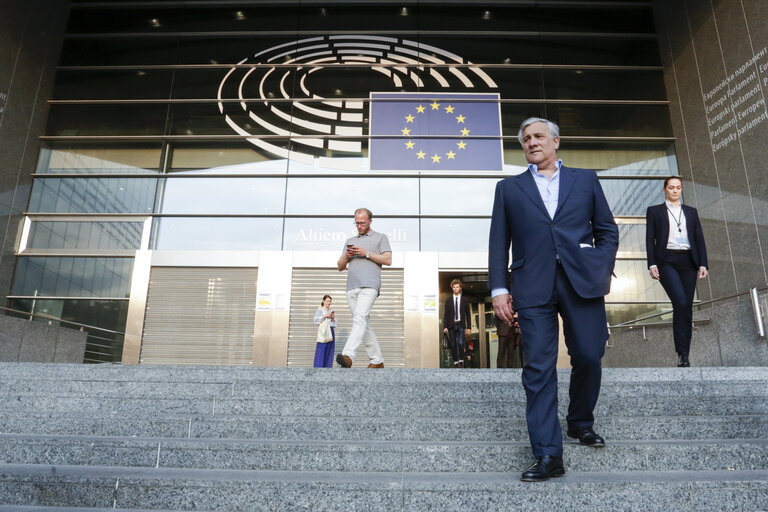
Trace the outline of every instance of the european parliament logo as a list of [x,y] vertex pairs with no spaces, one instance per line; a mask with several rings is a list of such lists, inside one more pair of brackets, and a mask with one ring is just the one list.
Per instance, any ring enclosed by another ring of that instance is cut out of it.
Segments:
[[501,171],[503,167],[503,144],[501,138],[501,125],[499,95],[492,93],[371,93],[369,158],[371,170],[447,171]]

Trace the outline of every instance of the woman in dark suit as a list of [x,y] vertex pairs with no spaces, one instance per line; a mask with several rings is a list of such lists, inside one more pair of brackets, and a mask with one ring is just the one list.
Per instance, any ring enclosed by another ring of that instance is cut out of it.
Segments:
[[664,182],[665,202],[648,208],[646,218],[646,246],[649,271],[652,278],[660,281],[673,305],[673,328],[675,349],[678,355],[678,367],[689,367],[689,352],[692,333],[692,307],[697,279],[705,279],[708,274],[708,266],[706,248],[701,225],[696,208],[681,204],[682,180],[678,177],[668,177]]

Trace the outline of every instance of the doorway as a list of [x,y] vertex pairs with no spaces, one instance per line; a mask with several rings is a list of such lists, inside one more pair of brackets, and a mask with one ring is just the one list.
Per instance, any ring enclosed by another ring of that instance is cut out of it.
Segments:
[[[443,320],[446,302],[452,296],[451,283],[455,278],[462,282],[462,295],[468,299],[471,319],[471,333],[466,347],[467,359],[464,364],[465,368],[497,368],[497,359],[499,345],[491,299],[487,272],[465,271],[458,270],[454,271],[439,271],[439,288],[440,292],[439,307],[439,319],[441,339],[440,360],[440,368],[455,368],[450,343],[442,343],[443,328]],[[520,367],[520,357],[514,357],[512,367]]]

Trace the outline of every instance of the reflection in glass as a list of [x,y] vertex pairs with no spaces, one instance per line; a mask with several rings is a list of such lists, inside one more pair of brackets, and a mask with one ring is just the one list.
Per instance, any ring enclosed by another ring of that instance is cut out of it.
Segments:
[[139,222],[76,222],[64,221],[60,222],[46,221],[32,221],[28,240],[27,249],[78,249],[111,250],[117,249],[128,250],[136,250],[140,249],[143,227],[143,223]]
[[20,257],[17,261],[17,267],[13,286],[12,295],[29,296],[92,297],[128,298],[130,290],[130,279],[133,263],[132,258],[87,258],[65,257]]
[[186,217],[182,218],[155,218],[156,239],[150,244],[155,250],[166,250],[280,250],[283,224],[283,218],[227,218]]
[[490,219],[421,219],[421,251],[486,252],[488,248],[488,238],[490,226]]
[[614,216],[645,216],[648,206],[659,203],[662,191],[663,181],[654,179],[644,180],[610,179],[601,179],[600,183],[607,199],[609,205]]
[[28,211],[38,213],[151,213],[154,200],[156,183],[156,178],[131,178],[127,177],[113,178],[36,178],[33,184]]
[[483,179],[463,178],[421,178],[421,214],[426,215],[486,215],[490,216],[493,203],[495,187],[500,178]]
[[[338,251],[340,256],[344,248],[344,242],[347,238],[358,235],[354,225],[353,208],[348,218],[286,218],[284,250],[325,251]],[[419,249],[418,240],[418,219],[397,219],[377,217],[374,209],[374,219],[371,225],[372,230],[388,235],[392,252],[405,251],[415,251]]]
[[643,223],[635,224],[618,223],[619,235],[619,257],[624,257],[645,258],[645,243],[646,226],[644,220]]
[[109,173],[133,174],[138,173],[153,173],[159,170],[161,155],[161,142],[124,143],[126,142],[106,144],[91,143],[47,142],[40,151],[36,173],[62,174]]
[[50,136],[103,136],[110,135],[114,136],[139,135],[164,135],[168,106],[161,104],[143,104],[138,109],[135,105],[125,104],[53,104],[50,109],[45,135]]
[[650,278],[645,259],[640,260],[617,260],[614,272],[617,276],[612,279],[610,294],[606,296],[606,302],[665,302],[669,300],[660,283]]
[[267,153],[257,151],[255,147],[246,140],[236,141],[198,142],[177,142],[172,145],[172,158],[169,172],[175,172],[191,170],[204,170],[206,174],[247,174],[284,173],[287,169],[287,160],[278,158]]
[[365,207],[372,211],[374,215],[401,215],[418,214],[418,178],[382,178],[348,177],[346,178],[289,178],[286,198],[286,213],[311,215],[319,213],[335,215],[349,215],[351,219],[356,208]]
[[671,321],[672,317],[672,311],[671,304],[655,304],[621,303],[606,303],[607,322],[612,326],[617,324],[634,320],[640,317],[668,311],[670,316],[665,315],[648,320],[650,322]]
[[162,213],[187,214],[283,214],[285,178],[239,177],[201,177],[168,178],[163,180],[164,186],[160,195],[158,211]]

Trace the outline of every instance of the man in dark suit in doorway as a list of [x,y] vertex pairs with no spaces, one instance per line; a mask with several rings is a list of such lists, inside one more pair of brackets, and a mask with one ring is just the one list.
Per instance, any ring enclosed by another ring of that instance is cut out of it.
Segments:
[[[522,476],[522,481],[539,481],[564,475],[562,437],[557,414],[557,398],[558,314],[562,317],[566,344],[572,364],[566,434],[586,446],[601,447],[606,443],[593,429],[593,411],[597,401],[601,382],[601,361],[608,335],[604,299],[608,293],[618,245],[618,231],[595,171],[564,167],[556,155],[560,140],[557,125],[545,119],[531,118],[522,122],[518,136],[529,165],[527,172],[501,180],[496,187],[489,239],[489,279],[495,314],[510,325],[514,322],[513,298],[521,330],[524,356],[522,379],[527,398],[526,413],[529,435],[535,462]],[[508,269],[511,277],[509,290],[507,286]],[[510,244],[512,249],[512,262],[509,266]]]
[[462,282],[458,279],[454,279],[451,283],[452,295],[446,300],[443,319],[444,333],[448,333],[455,368],[464,368],[467,351],[466,349],[471,331],[471,320],[468,300],[462,293]]

